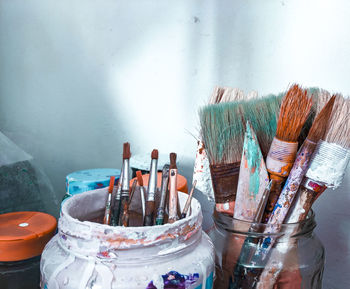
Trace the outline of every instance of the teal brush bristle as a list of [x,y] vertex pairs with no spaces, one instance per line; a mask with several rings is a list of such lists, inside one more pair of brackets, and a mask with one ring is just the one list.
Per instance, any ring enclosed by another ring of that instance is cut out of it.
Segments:
[[276,133],[278,111],[281,103],[282,95],[276,96],[270,95],[263,98],[254,98],[247,101],[240,101],[210,105],[205,107],[200,110],[200,121],[203,141],[211,164],[235,163],[240,161],[243,148],[243,144],[246,120],[249,120],[253,128],[257,135],[263,154],[266,155],[270,147],[272,140]]

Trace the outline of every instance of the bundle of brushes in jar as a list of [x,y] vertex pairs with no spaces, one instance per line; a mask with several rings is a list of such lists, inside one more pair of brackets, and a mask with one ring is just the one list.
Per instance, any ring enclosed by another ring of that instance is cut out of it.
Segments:
[[178,198],[178,189],[177,184],[178,172],[176,164],[176,153],[170,153],[170,165],[164,165],[161,178],[162,178],[160,192],[157,187],[157,173],[158,150],[154,149],[151,154],[150,174],[145,176],[147,183],[147,191],[144,186],[144,178],[140,170],[136,172],[136,178],[132,180],[132,184],[130,189],[129,170],[129,160],[131,156],[130,147],[130,143],[124,143],[123,148],[123,163],[121,175],[114,194],[114,177],[111,177],[107,198],[103,223],[108,225],[117,226],[145,226],[162,225],[166,223],[172,223],[190,214],[191,201],[196,181],[194,184],[181,213]]

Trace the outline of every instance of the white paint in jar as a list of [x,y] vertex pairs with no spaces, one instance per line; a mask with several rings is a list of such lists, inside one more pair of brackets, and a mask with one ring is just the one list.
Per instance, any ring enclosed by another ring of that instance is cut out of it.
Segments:
[[[172,224],[148,227],[113,227],[90,221],[99,217],[103,214],[107,195],[107,187],[77,195],[69,199],[63,204],[58,226],[58,233],[47,245],[42,255],[41,266],[41,289],[48,289],[127,289],[165,289],[177,282],[180,288],[197,289],[211,289],[213,285],[214,259],[214,248],[209,238],[202,230],[202,216],[200,204],[196,199],[192,200],[190,213],[185,219],[179,220]],[[183,207],[187,198],[186,194],[179,192],[180,207]]]

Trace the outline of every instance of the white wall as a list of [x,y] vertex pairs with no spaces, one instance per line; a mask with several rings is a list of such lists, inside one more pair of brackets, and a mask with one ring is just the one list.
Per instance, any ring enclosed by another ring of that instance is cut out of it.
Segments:
[[[163,153],[178,152],[182,173],[190,178],[194,159],[195,141],[191,133],[197,134],[197,109],[206,102],[214,85],[238,86],[246,90],[256,89],[262,94],[281,92],[293,81],[308,86],[316,86],[346,94],[350,92],[348,73],[350,69],[350,35],[347,31],[350,24],[350,1],[253,1],[137,0],[60,0],[0,0],[0,130],[33,156],[47,173],[59,195],[64,195],[64,176],[74,170],[96,167],[120,167],[122,142],[130,140],[133,153],[149,153],[156,147]],[[349,269],[350,220],[348,209],[350,202],[348,191],[349,183],[347,178],[342,190],[326,192],[317,205],[318,232],[327,247],[328,264],[324,287],[328,289],[347,287],[338,285]]]

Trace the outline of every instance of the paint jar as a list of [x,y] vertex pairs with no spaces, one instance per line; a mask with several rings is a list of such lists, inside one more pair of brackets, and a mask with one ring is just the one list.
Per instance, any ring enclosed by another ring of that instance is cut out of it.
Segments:
[[109,186],[110,178],[111,176],[115,176],[115,184],[117,184],[119,180],[120,174],[120,170],[111,168],[98,168],[94,169],[90,169],[73,172],[66,176],[66,193],[63,199],[64,200],[74,195],[93,190],[107,187]]
[[57,222],[53,216],[39,212],[15,212],[0,215],[0,289],[38,289],[40,281],[40,256],[46,244],[54,234]]
[[[211,289],[213,284],[214,264],[214,248],[210,239],[202,230],[202,216],[200,204],[193,198],[189,214],[185,219],[179,220],[172,224],[148,227],[114,227],[98,223],[90,220],[102,220],[107,196],[107,188],[105,188],[80,194],[68,199],[62,206],[58,227],[58,233],[47,245],[43,253],[41,263],[41,289],[75,289],[98,288],[108,289],[113,288],[137,289],[184,288],[194,288]],[[183,193],[179,192],[180,207],[183,207],[188,196]]]
[[[316,226],[314,213],[311,211],[306,219],[299,223],[283,224],[279,233],[271,234],[263,233],[268,224],[255,224],[235,219],[229,216],[215,211],[213,215],[214,225],[208,233],[214,244],[216,252],[216,277],[214,289],[223,289],[270,288],[277,289],[298,288],[311,289],[322,288],[322,279],[325,256],[324,247],[313,231]],[[273,245],[264,259],[260,251],[266,249],[267,242]]]

